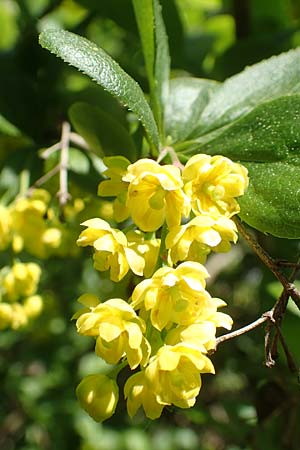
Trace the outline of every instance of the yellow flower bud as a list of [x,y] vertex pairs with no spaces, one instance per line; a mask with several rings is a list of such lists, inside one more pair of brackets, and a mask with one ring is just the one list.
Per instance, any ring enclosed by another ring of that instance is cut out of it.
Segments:
[[42,242],[46,244],[49,248],[57,248],[61,245],[62,239],[62,231],[58,228],[52,227],[47,229],[46,229],[42,235]]
[[43,302],[42,297],[38,295],[34,295],[29,297],[25,299],[24,304],[24,311],[28,318],[33,318],[39,315],[41,312],[43,308]]
[[102,422],[110,417],[114,414],[118,400],[119,395],[117,382],[102,374],[94,374],[85,377],[76,388],[76,394],[82,408],[97,422]]

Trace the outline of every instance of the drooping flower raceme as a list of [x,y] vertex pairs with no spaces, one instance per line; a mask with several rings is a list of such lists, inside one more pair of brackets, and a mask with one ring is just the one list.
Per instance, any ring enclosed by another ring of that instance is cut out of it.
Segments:
[[[216,347],[216,332],[218,327],[230,329],[232,325],[232,318],[217,309],[226,305],[223,300],[211,297],[206,288],[206,280],[209,275],[203,264],[210,252],[227,252],[237,240],[237,228],[231,217],[240,210],[236,198],[243,194],[248,184],[247,169],[223,156],[195,155],[187,163],[182,171],[173,165],[161,165],[151,159],[142,159],[132,164],[124,157],[113,157],[105,159],[107,180],[100,182],[98,195],[117,197],[114,206],[116,220],[132,219],[126,222],[127,229],[122,231],[112,228],[107,222],[96,218],[82,223],[88,228],[81,233],[78,242],[80,246],[92,245],[95,250],[94,258],[95,268],[101,271],[110,269],[110,280],[119,281],[131,270],[135,275],[144,276],[143,281],[132,278],[133,288],[128,301],[116,297],[101,303],[95,295],[86,294],[79,299],[86,307],[76,314],[78,333],[96,338],[95,353],[110,364],[118,364],[110,374],[110,381],[103,380],[103,390],[96,378],[85,378],[77,390],[82,406],[95,420],[103,421],[113,413],[117,396],[113,388],[118,371],[127,363],[131,370],[138,370],[126,380],[124,391],[128,413],[132,417],[141,407],[150,419],[158,418],[167,404],[186,409],[194,405],[202,383],[201,374],[215,372],[208,353]],[[98,386],[89,388],[94,381]]]

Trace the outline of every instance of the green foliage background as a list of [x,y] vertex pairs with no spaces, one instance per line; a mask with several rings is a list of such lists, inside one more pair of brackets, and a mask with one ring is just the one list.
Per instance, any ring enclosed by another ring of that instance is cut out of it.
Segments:
[[[299,449],[300,398],[296,375],[289,373],[284,355],[280,354],[274,369],[264,367],[264,334],[262,328],[221,345],[213,358],[217,375],[203,377],[203,387],[195,408],[191,410],[166,409],[161,419],[153,422],[146,420],[140,415],[132,421],[126,415],[124,402],[120,402],[116,415],[102,425],[94,423],[78,406],[73,392],[81,377],[102,368],[102,363],[93,354],[93,341],[77,335],[70,318],[76,309],[76,299],[82,292],[91,291],[109,298],[113,288],[109,280],[100,279],[93,269],[88,251],[75,258],[62,259],[52,258],[43,262],[43,277],[40,289],[47,294],[44,313],[26,331],[0,331],[0,377],[2,389],[0,408],[0,449],[11,450],[77,449],[88,450],[181,450]],[[59,140],[62,121],[70,119],[77,132],[83,135],[94,151],[94,157],[73,151],[69,173],[72,190],[91,203],[99,201],[95,196],[100,178],[97,162],[103,151],[134,155],[141,144],[141,134],[131,132],[137,129],[136,119],[98,85],[38,46],[38,34],[47,28],[66,29],[86,37],[107,51],[140,85],[144,91],[148,92],[147,73],[150,67],[145,67],[132,2],[128,0],[3,0],[0,4],[0,160],[1,167],[0,192],[11,200],[19,190],[19,181],[25,171],[30,174],[30,184],[34,183],[49,166],[44,167],[38,152]],[[171,76],[192,76],[222,81],[239,72],[246,66],[298,46],[300,42],[300,3],[296,0],[176,0],[162,0],[163,14],[169,41],[172,65]],[[241,240],[229,254],[211,256],[208,263],[210,293],[228,301],[228,312],[234,319],[236,329],[254,320],[271,307],[280,293],[280,286]],[[296,151],[287,141],[290,128],[298,118],[299,100],[295,97],[285,99],[284,115],[275,100],[263,105],[203,145],[203,152],[218,145],[218,152],[238,152],[247,146],[247,139],[236,142],[234,127],[243,128],[243,137],[255,132],[258,139],[269,142],[264,148],[267,153],[274,137],[257,125],[260,119],[269,116],[274,118],[273,133],[280,115],[282,128],[278,131],[283,150]],[[274,257],[295,262],[300,249],[298,240],[284,240],[257,232],[257,239]],[[299,312],[290,305],[283,324],[283,333],[296,361],[300,362],[299,327]],[[279,161],[281,178],[272,180],[280,193],[282,184],[297,180],[297,163],[293,177],[284,162]],[[265,175],[255,155],[251,168],[259,184]],[[299,231],[298,208],[290,199],[291,222]],[[175,100],[166,113],[173,117],[179,106]],[[54,195],[58,188],[56,180],[45,185]],[[0,254],[0,262],[6,265],[9,255]],[[159,105],[152,106],[159,118]],[[280,155],[280,149],[276,139],[276,155]],[[182,135],[185,130],[176,127],[176,132]],[[181,87],[173,81],[174,92]],[[126,290],[126,281],[117,290]],[[295,65],[295,79],[300,74]],[[251,209],[251,195],[246,206]],[[274,173],[274,160],[269,170]]]

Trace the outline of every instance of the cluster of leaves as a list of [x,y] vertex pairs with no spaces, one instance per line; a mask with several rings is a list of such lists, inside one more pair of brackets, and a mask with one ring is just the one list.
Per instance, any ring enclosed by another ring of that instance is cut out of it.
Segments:
[[[123,153],[133,161],[149,152],[156,156],[160,146],[173,146],[183,162],[196,152],[225,155],[246,165],[249,169],[251,184],[247,194],[241,202],[241,217],[257,229],[280,237],[299,238],[299,82],[299,50],[294,50],[258,64],[236,75],[244,66],[289,49],[299,43],[297,2],[282,0],[244,2],[249,5],[238,9],[237,2],[210,0],[206,9],[196,1],[161,1],[169,42],[174,78],[169,82],[169,61],[166,35],[158,2],[105,1],[5,0],[0,7],[1,38],[1,84],[6,86],[0,94],[0,155],[2,171],[0,189],[7,203],[14,198],[26,176],[28,187],[56,164],[55,156],[42,165],[38,150],[57,142],[62,122],[68,115],[72,126],[85,140],[92,152],[84,152],[70,148],[69,173],[71,195],[87,198],[95,192],[99,181],[102,156]],[[84,290],[112,297],[114,289],[109,280],[97,279],[88,261],[71,258],[50,258],[41,285],[48,293],[44,315],[26,331],[1,333],[1,375],[4,379],[4,394],[1,409],[1,444],[4,448],[37,449],[79,447],[89,450],[139,448],[200,448],[238,449],[243,448],[297,448],[299,415],[297,387],[284,365],[279,364],[274,372],[269,372],[260,364],[263,359],[262,332],[246,335],[224,348],[213,360],[219,375],[209,383],[201,400],[190,414],[167,410],[160,423],[147,424],[139,417],[129,430],[122,401],[115,417],[107,426],[95,426],[81,414],[74,399],[74,388],[80,378],[96,370],[90,344],[77,336],[69,320],[74,308],[73,300]],[[211,258],[211,293],[227,299],[237,327],[255,318],[274,303],[280,288],[242,245],[232,253],[232,260]],[[41,43],[96,80],[99,87],[37,46],[37,32],[50,27],[67,29],[85,36],[105,48],[125,69],[126,73],[103,51],[77,35],[58,30],[42,34]],[[262,243],[276,257],[294,260],[299,248],[296,240],[277,239],[258,234]],[[283,332],[290,348],[299,360],[299,348],[297,341],[298,312],[291,308],[284,319]],[[54,197],[59,188],[57,180],[53,178],[45,184]],[[150,94],[151,109],[133,78]],[[113,94],[135,114],[127,113],[104,89]],[[148,83],[139,50],[138,31],[140,32]],[[190,76],[221,79],[234,75],[223,83]],[[127,289],[126,278],[118,288],[117,296]],[[1,262],[4,266],[11,255],[1,254]],[[143,142],[140,122],[149,140]],[[236,26],[236,41],[233,30],[234,18]]]

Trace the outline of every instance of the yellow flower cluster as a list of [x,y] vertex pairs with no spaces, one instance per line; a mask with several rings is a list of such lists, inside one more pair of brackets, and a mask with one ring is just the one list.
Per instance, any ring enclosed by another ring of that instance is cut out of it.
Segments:
[[118,371],[127,363],[131,370],[139,368],[125,383],[124,391],[129,415],[133,416],[141,406],[147,417],[154,419],[160,416],[164,406],[169,405],[185,408],[193,406],[201,387],[201,373],[214,373],[213,364],[206,354],[215,347],[217,327],[230,329],[232,324],[231,317],[217,310],[226,303],[210,295],[206,289],[206,280],[209,275],[204,265],[209,252],[227,252],[237,240],[237,230],[232,216],[240,211],[236,198],[243,194],[248,184],[247,169],[223,156],[212,156],[199,154],[192,157],[182,170],[173,165],[162,165],[150,159],[142,159],[132,164],[123,157],[112,157],[105,159],[107,180],[100,183],[98,193],[103,196],[116,197],[113,204],[115,221],[123,221],[131,217],[133,224],[126,222],[123,231],[112,227],[106,221],[96,218],[88,220],[83,223],[86,228],[80,235],[77,243],[81,246],[92,246],[94,250],[94,267],[100,271],[110,270],[110,278],[114,281],[120,281],[130,270],[136,275],[145,277],[134,288],[128,301],[116,298],[101,302],[95,295],[85,294],[78,300],[86,306],[76,314],[78,333],[96,338],[95,352],[108,363],[117,365],[109,376],[91,374],[79,384],[76,393],[82,406],[96,421],[102,421],[113,415],[118,399],[118,389],[115,379]]
[[43,301],[41,296],[36,294],[41,274],[41,268],[34,262],[26,263],[16,262],[11,268],[5,267],[1,270],[0,277],[1,284],[0,299],[0,330],[9,327],[13,329],[17,329],[26,325],[29,320],[39,315],[43,307]]

